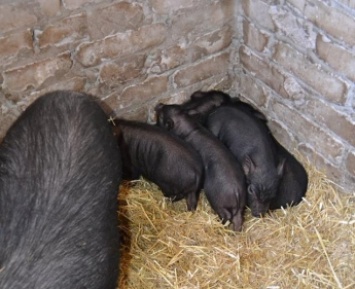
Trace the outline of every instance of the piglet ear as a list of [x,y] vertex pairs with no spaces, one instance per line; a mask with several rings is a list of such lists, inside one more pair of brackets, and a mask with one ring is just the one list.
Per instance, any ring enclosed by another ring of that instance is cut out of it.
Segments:
[[193,116],[200,113],[195,109],[191,109],[184,112],[186,113],[190,116]]
[[279,177],[280,175],[280,177],[284,174],[285,166],[285,162],[286,162],[285,158],[283,159],[279,162],[279,163],[277,167],[277,173]]
[[190,97],[191,100],[194,100],[202,98],[205,94],[206,93],[201,91],[197,91],[193,93]]
[[165,125],[167,129],[168,130],[172,130],[174,127],[174,121],[170,118],[169,117],[166,121]]
[[164,104],[160,103],[156,105],[155,110],[157,112],[161,111],[162,107],[163,109]]
[[255,165],[251,158],[247,155],[244,160],[242,164],[243,169],[246,176],[251,175],[249,174],[255,171]]

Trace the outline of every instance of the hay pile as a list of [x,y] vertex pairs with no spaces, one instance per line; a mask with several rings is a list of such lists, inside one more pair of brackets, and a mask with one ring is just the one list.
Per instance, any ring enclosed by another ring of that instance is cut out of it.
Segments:
[[258,219],[251,216],[250,211],[246,211],[242,233],[236,233],[223,226],[211,209],[202,192],[197,212],[186,212],[185,200],[175,203],[167,201],[155,185],[142,180],[122,185],[120,195],[120,216],[123,239],[121,250],[121,270],[119,284],[120,289],[147,288],[260,288],[355,288],[355,197],[351,195],[339,195],[324,175],[307,164],[306,168],[309,174],[309,187],[305,201],[296,207],[285,210],[278,210],[263,219]]

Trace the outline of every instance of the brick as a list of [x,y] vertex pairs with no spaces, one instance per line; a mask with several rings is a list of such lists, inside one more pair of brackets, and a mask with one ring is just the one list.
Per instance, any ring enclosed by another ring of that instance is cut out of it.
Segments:
[[331,136],[323,129],[311,121],[305,118],[299,113],[285,105],[277,102],[274,100],[269,102],[269,109],[278,116],[278,121],[282,123],[292,131],[294,135],[296,135],[298,139],[305,143],[307,143],[314,147],[316,147],[320,154],[324,155],[335,164],[340,164],[344,150],[344,148],[342,144]]
[[331,7],[326,5],[321,1],[311,0],[312,5],[306,5],[304,11],[305,16],[313,22],[317,26],[336,38],[344,41],[351,45],[355,45],[355,23],[354,18],[347,15],[340,10],[333,6]]
[[269,36],[259,30],[252,24],[249,21],[245,20],[243,22],[243,29],[244,43],[248,46],[255,50],[262,52],[265,48],[267,45],[269,41]]
[[159,45],[165,41],[166,37],[166,29],[164,25],[160,24],[154,24],[141,27],[136,31],[129,31],[125,33],[119,33],[115,35],[107,37],[105,39],[92,42],[86,42],[79,46],[76,52],[77,59],[83,66],[93,66],[101,63],[102,59],[113,59],[127,55],[136,53],[145,49],[152,48]]
[[304,11],[305,3],[306,5],[306,0],[288,0],[287,2],[291,3],[294,6],[298,9],[303,12]]
[[272,7],[266,3],[261,1],[262,0],[244,0],[242,4],[244,12],[253,22],[271,31],[275,31],[275,26],[273,22],[272,18],[268,10]]
[[127,87],[120,93],[113,93],[104,100],[111,108],[117,112],[123,109],[134,106],[144,106],[144,104],[151,99],[156,97],[168,91],[168,76],[158,76],[156,77],[152,77],[138,84],[132,85]]
[[115,3],[108,6],[98,8],[87,11],[88,22],[87,20],[88,28],[89,32],[92,39],[97,39],[101,38],[121,32],[128,30],[136,30],[141,26],[144,19],[144,15],[142,7],[138,3],[118,2],[120,3]]
[[354,176],[355,176],[355,151],[351,152],[350,151],[346,159],[346,167],[350,174]]
[[200,5],[205,2],[202,0],[182,0],[178,1],[174,0],[150,0],[151,3],[153,11],[160,14],[169,14],[175,12],[180,9],[182,8],[180,7],[188,8],[195,7]]
[[56,90],[68,90],[79,91],[79,92],[84,90],[86,81],[86,78],[77,76],[69,79],[58,79],[54,84],[50,85],[44,89],[43,89],[39,91],[39,95],[41,95],[48,92]]
[[37,18],[31,10],[32,6],[23,4],[18,4],[0,5],[0,20],[1,34],[15,29],[26,28],[31,27],[37,23]]
[[355,54],[350,52],[339,46],[333,43],[326,41],[324,41],[323,37],[319,35],[317,38],[317,53],[321,59],[322,59],[331,66],[339,72],[344,74],[353,81],[355,81]]
[[72,15],[67,18],[58,21],[48,26],[44,29],[42,33],[38,32],[38,39],[39,47],[43,48],[49,45],[54,45],[58,46],[70,43],[76,40],[83,39],[87,34],[86,19],[86,15],[82,13],[78,14]]
[[296,108],[298,106],[304,105],[309,97],[309,93],[303,88],[298,79],[294,78],[294,77],[289,75],[285,77],[284,86],[283,84],[284,88],[288,95],[288,99],[290,99]]
[[339,2],[353,9],[355,9],[355,0],[338,0]]
[[76,9],[83,6],[88,3],[99,3],[103,1],[101,0],[61,0],[63,4],[63,5],[66,9],[70,9],[71,10]]
[[[210,85],[209,86],[207,90],[210,89],[218,90],[223,91],[229,91],[232,87],[234,83],[235,80],[227,72],[226,74],[214,77],[213,80],[212,84]],[[208,80],[205,82],[207,83],[210,81]]]
[[204,57],[205,56],[213,54],[221,51],[229,46],[232,42],[233,32],[230,26],[226,26],[221,29],[211,32],[199,37],[194,40],[189,48],[189,61],[195,61]]
[[268,117],[268,111],[264,111],[264,113],[268,118],[268,126],[274,137],[287,149],[292,153],[297,150],[297,143],[289,129],[282,124],[275,120]]
[[10,92],[15,91],[23,91],[30,87],[37,89],[43,84],[47,81],[51,79],[56,78],[66,73],[71,69],[72,61],[70,57],[70,53],[64,53],[55,57],[37,62],[21,67],[16,68],[12,70],[8,70],[3,73],[4,82],[3,83],[3,89]]
[[148,111],[147,107],[141,107],[141,108],[129,110],[122,110],[114,114],[115,115],[118,117],[123,118],[127,120],[139,121],[143,122],[147,122],[148,118]]
[[146,66],[147,66],[149,71],[153,73],[161,73],[170,70],[179,66],[185,63],[188,58],[188,53],[187,48],[185,44],[176,44],[172,46],[162,50],[157,51],[155,54],[151,54],[147,60]]
[[173,93],[169,93],[168,96],[161,99],[164,103],[181,103],[189,99],[192,93],[196,91],[220,90],[227,92],[232,89],[233,81],[232,77],[226,73],[215,75],[212,77],[200,81],[193,84],[189,86],[175,89]]
[[9,35],[4,37],[0,37],[0,65],[7,63],[11,60],[16,59],[20,55],[26,53],[26,55],[33,55],[32,32],[30,29]]
[[178,71],[174,76],[174,83],[177,88],[181,87],[185,87],[216,75],[225,73],[229,65],[229,53],[224,53],[220,55],[213,57]]
[[279,42],[275,47],[275,52],[273,56],[274,60],[281,64],[282,66],[291,71],[303,81],[314,89],[319,92],[332,102],[344,104],[346,100],[347,88],[345,84],[339,79],[321,69],[319,65],[310,62],[306,56],[286,44]]
[[221,29],[205,34],[202,36],[198,37],[190,43],[184,43],[186,42],[179,43],[159,51],[153,55],[151,54],[148,60],[147,65],[150,71],[156,73],[161,73],[172,69],[186,63],[196,62],[198,60],[204,57],[221,51],[229,47],[232,41],[232,30],[230,26],[226,26]]
[[111,88],[116,87],[123,84],[128,81],[138,77],[142,74],[146,57],[145,55],[137,55],[115,63],[107,63],[102,65],[100,69],[99,78],[100,83],[104,84]]
[[255,54],[251,50],[244,46],[240,47],[240,60],[242,65],[249,71],[278,93],[285,97],[289,97],[284,87],[285,76],[281,72],[271,65],[271,63],[260,58]]
[[310,146],[303,143],[298,147],[298,148],[301,154],[307,156],[308,159],[311,164],[315,166],[321,171],[326,174],[328,178],[332,180],[337,184],[342,184],[344,175],[341,171],[339,167],[332,164],[323,156],[318,152],[317,146],[315,146],[315,148]]
[[51,16],[55,16],[59,14],[60,14],[61,8],[61,0],[35,0],[39,3],[41,10],[41,11],[44,15]]
[[218,1],[199,9],[193,8],[185,8],[178,11],[171,16],[172,29],[171,34],[173,38],[178,38],[181,36],[185,37],[191,33],[190,37],[194,37],[196,34],[199,35],[204,32],[208,32],[216,29],[216,27],[221,27],[233,20],[234,12],[234,1],[230,0],[222,0]]
[[291,12],[289,8],[284,8],[287,6],[279,6],[277,9],[275,8],[270,9],[269,13],[270,13],[274,23],[277,28],[279,34],[289,39],[299,47],[305,50],[308,49],[314,49],[315,47],[316,32],[314,32],[314,27],[308,22],[300,21],[300,18],[296,16]]
[[265,106],[267,100],[267,96],[262,86],[260,86],[254,78],[247,74],[243,73],[241,73],[238,78],[238,90],[237,92],[244,98],[250,100],[258,106],[258,107]]
[[318,123],[325,125],[336,134],[346,141],[351,145],[355,147],[355,122],[351,121],[347,115],[333,108],[327,104],[322,101],[318,100],[310,100],[304,108],[304,111],[311,116],[315,117]]

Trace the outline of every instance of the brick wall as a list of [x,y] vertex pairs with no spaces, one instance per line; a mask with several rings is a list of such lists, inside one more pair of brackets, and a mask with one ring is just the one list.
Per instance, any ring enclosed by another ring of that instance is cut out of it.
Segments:
[[0,5],[0,138],[25,107],[44,92],[56,89],[71,89],[92,93],[104,100],[116,114],[129,118],[152,121],[154,105],[160,101],[180,102],[197,89],[222,89],[234,95],[240,93],[242,97],[259,107],[269,118],[272,129],[279,140],[291,150],[295,149],[307,156],[319,167],[325,169],[328,175],[346,191],[353,191],[355,176],[355,0],[286,0],[282,1],[270,0],[139,0],[135,1],[97,0],[1,0]]
[[242,96],[261,108],[270,119],[272,129],[280,140],[290,149],[296,148],[318,166],[326,171],[328,176],[347,191],[354,192],[355,170],[355,17],[355,0],[326,1],[310,0],[293,0],[279,1],[257,0],[244,0],[237,10],[237,30],[242,32],[244,38],[235,42],[236,54],[234,68],[236,83],[234,87]]
[[230,88],[232,81],[228,75],[228,70],[232,48],[231,44],[234,26],[234,0],[209,1],[199,0],[150,0],[128,1],[106,0],[1,0],[0,5],[0,104],[1,108],[0,139],[9,126],[28,105],[41,94],[54,89],[71,89],[91,93],[106,101],[116,114],[131,118],[146,120],[152,117],[152,107],[160,100],[167,100],[172,97],[181,101],[197,89],[207,89],[215,86],[226,90]]

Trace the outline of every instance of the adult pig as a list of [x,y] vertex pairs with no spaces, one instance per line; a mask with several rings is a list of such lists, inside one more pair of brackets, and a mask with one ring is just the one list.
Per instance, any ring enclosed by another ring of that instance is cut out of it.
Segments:
[[173,132],[181,138],[191,144],[201,155],[204,166],[204,172],[205,176],[203,185],[207,198],[213,209],[221,218],[223,223],[230,221],[235,231],[240,231],[242,227],[243,217],[243,212],[246,200],[246,190],[244,176],[241,168],[232,155],[214,136],[198,123],[185,114],[179,106],[175,105],[165,105],[159,104],[156,108],[159,125]]
[[25,288],[48,289],[59,289],[76,288],[99,289],[116,288],[119,257],[118,253],[119,239],[117,228],[117,196],[121,173],[120,152],[104,112],[92,98],[84,94],[65,91],[57,91],[40,97],[22,114],[9,130],[0,146],[0,289],[21,289]]
[[284,160],[279,160],[275,152],[275,145],[266,127],[258,120],[247,113],[232,106],[223,106],[218,108],[208,116],[206,123],[207,128],[222,141],[242,165],[246,178],[248,194],[247,202],[254,216],[263,216],[268,210],[271,202],[276,196],[279,188],[279,184],[283,174]]
[[136,175],[141,174],[145,177],[158,185],[165,196],[171,198],[174,202],[186,198],[187,208],[191,211],[195,210],[197,206],[198,198],[202,183],[203,173],[203,168],[201,158],[195,150],[182,140],[161,128],[144,123],[120,119],[116,119],[115,124],[114,131],[123,154],[127,156],[123,160],[125,167],[129,167],[136,172]]

